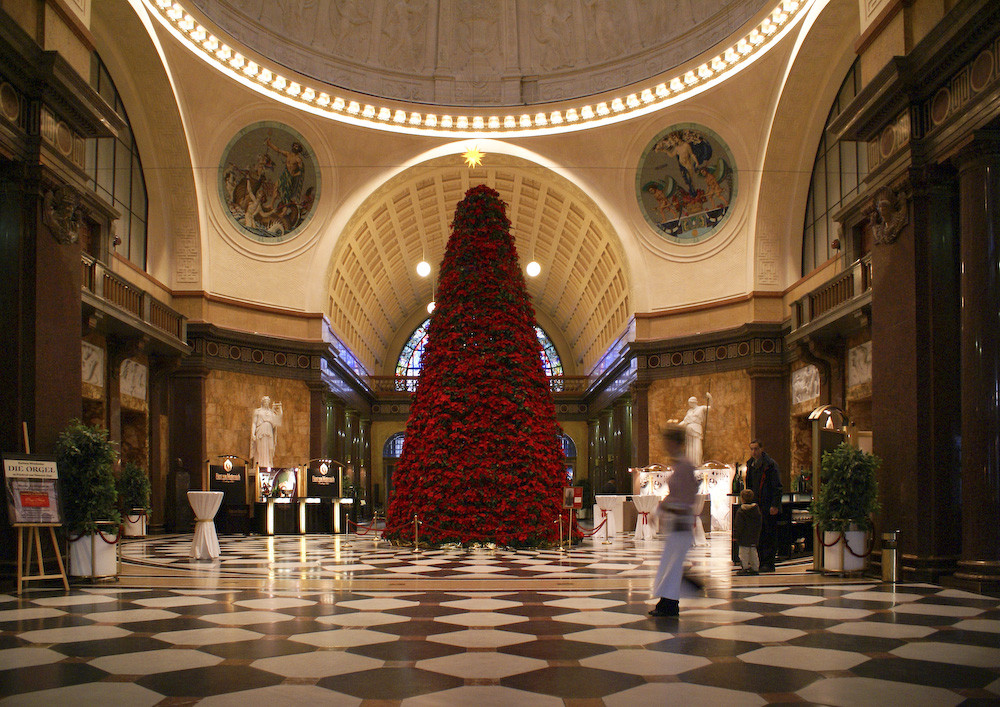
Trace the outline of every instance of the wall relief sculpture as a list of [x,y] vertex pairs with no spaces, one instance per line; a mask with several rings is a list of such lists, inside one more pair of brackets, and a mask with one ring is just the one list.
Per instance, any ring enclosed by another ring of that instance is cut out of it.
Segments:
[[43,193],[42,220],[49,230],[55,240],[61,244],[67,244],[76,243],[79,238],[79,233],[84,217],[84,210],[80,205],[80,197],[74,188],[64,185],[60,185]]
[[309,220],[319,196],[320,180],[314,154],[302,136],[287,126],[273,122],[262,122],[244,128],[231,140],[222,157],[218,179],[220,196],[229,219],[243,235],[260,242],[280,243],[298,234]]
[[814,365],[808,365],[792,372],[791,377],[791,401],[793,406],[812,400],[820,398],[820,374],[818,368]]
[[640,208],[647,222],[664,238],[674,243],[687,244],[697,243],[711,237],[725,221],[737,194],[737,174],[733,157],[727,145],[713,132],[701,126],[692,124],[676,124],[657,134],[642,154],[636,176],[636,192]]
[[876,191],[867,210],[874,235],[875,243],[881,245],[894,243],[902,229],[908,223],[908,217],[906,201],[901,194],[887,186],[883,186]]

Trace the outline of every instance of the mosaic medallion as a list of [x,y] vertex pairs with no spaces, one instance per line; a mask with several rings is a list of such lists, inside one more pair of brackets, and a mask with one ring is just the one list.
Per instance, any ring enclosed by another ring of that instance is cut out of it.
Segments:
[[702,126],[686,123],[671,126],[654,137],[642,154],[637,171],[636,190],[640,208],[646,220],[660,236],[674,243],[693,244],[706,240],[713,235],[726,220],[737,194],[737,177],[733,157],[727,145],[713,132]]
[[274,122],[262,122],[248,126],[235,135],[224,152],[220,166],[218,180],[220,196],[230,220],[244,236],[260,242],[278,243],[288,240],[301,231],[310,218],[319,196],[320,180],[314,154],[302,136],[287,126]]

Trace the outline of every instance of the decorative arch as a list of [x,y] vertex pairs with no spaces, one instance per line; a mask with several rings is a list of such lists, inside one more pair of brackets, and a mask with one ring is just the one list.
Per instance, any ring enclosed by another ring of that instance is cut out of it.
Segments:
[[829,3],[819,13],[789,59],[786,73],[780,77],[779,93],[765,139],[756,209],[753,224],[753,242],[749,244],[748,259],[754,269],[752,279],[754,290],[780,291],[799,278],[803,223],[813,161],[827,112],[847,71],[856,57],[851,36],[842,28],[858,25],[858,5],[849,3]]
[[91,27],[97,48],[127,106],[137,145],[142,154],[149,203],[147,229],[147,270],[153,276],[179,290],[196,290],[203,287],[203,269],[199,197],[194,178],[195,170],[186,129],[170,74],[155,32],[148,17],[140,17],[129,3],[99,2],[92,6]]
[[576,185],[554,171],[521,157],[492,153],[487,166],[469,170],[456,154],[435,158],[410,167],[373,191],[348,220],[333,251],[327,276],[327,312],[334,332],[368,371],[392,374],[402,332],[408,330],[433,297],[435,274],[423,279],[414,272],[416,263],[424,259],[436,267],[443,257],[455,206],[469,188],[481,183],[496,189],[508,205],[508,213],[522,265],[533,259],[542,264],[542,275],[525,281],[540,322],[561,351],[565,373],[591,370],[626,328],[633,311],[630,280],[620,238],[601,208]]

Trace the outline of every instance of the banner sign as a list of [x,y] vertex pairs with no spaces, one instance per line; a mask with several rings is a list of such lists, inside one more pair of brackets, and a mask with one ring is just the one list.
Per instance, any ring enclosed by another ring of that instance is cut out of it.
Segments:
[[563,509],[578,509],[582,508],[583,494],[583,488],[575,486],[573,487],[564,487],[563,498]]
[[35,523],[40,524],[63,524],[57,464],[54,459],[30,455],[9,455],[4,458],[4,482],[9,520],[13,524]]
[[308,497],[331,498],[339,497],[338,480],[335,468],[328,468],[324,474],[323,467],[318,468],[310,468],[306,470],[307,478],[306,488]]
[[227,505],[246,505],[246,467],[232,465],[228,471],[223,465],[209,465],[209,483],[211,491],[220,491],[224,494],[222,504]]

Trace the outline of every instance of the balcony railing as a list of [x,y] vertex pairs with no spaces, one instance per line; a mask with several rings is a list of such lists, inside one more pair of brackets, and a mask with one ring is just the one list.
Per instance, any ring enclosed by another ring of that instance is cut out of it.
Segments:
[[[367,380],[372,391],[377,394],[396,393],[406,394],[413,393],[416,389],[418,377],[414,376],[370,376]],[[554,395],[581,395],[587,390],[589,379],[585,376],[551,376],[549,380],[550,389]]]
[[182,342],[186,342],[186,320],[183,316],[155,298],[151,294],[127,281],[107,268],[104,264],[88,255],[84,254],[82,260],[82,288],[97,298],[110,304],[152,327]]
[[793,332],[814,322],[854,299],[870,291],[872,278],[871,261],[870,255],[866,255],[828,281],[793,303],[791,307]]

